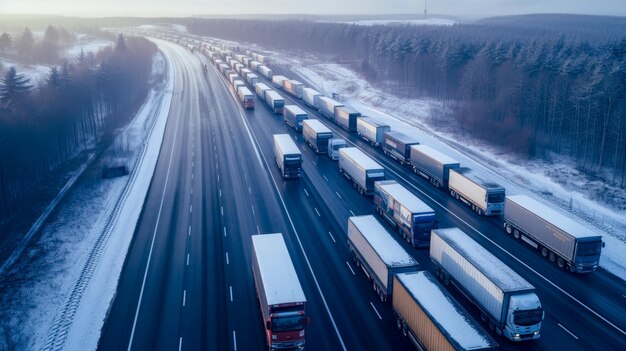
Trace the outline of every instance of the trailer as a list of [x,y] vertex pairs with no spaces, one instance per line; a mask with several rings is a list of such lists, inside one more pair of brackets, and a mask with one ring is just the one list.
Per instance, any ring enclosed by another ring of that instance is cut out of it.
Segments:
[[302,97],[306,105],[316,110],[319,108],[319,99],[324,95],[311,88],[303,88],[302,95]]
[[384,168],[356,147],[346,147],[339,149],[339,172],[352,182],[354,187],[363,195],[373,195],[375,182],[378,181],[384,180],[385,176],[385,172]]
[[259,81],[259,79],[257,75],[253,73],[250,73],[246,75],[246,80],[248,83],[249,84],[254,87]]
[[280,94],[273,90],[266,90],[265,93],[266,101],[272,111],[276,114],[282,114],[284,109],[284,105],[285,103],[284,99]]
[[259,71],[258,67],[262,65],[261,63],[255,60],[251,61],[250,60],[249,67],[254,71],[260,72]]
[[460,168],[460,163],[448,156],[426,145],[412,145],[410,148],[410,162],[413,167],[414,172],[428,180],[437,188],[444,187],[448,188],[449,173],[450,169],[456,169]]
[[280,89],[283,89],[283,82],[287,80],[288,80],[288,78],[282,75],[273,75],[272,78],[272,82],[274,86]]
[[373,118],[369,117],[362,116],[357,118],[357,135],[374,146],[378,146],[382,143],[383,139],[384,133],[390,131],[390,126]]
[[286,105],[284,111],[284,123],[289,125],[297,132],[302,132],[303,126],[303,120],[308,119],[308,114],[302,109],[296,105]]
[[504,210],[505,194],[505,188],[492,181],[486,180],[465,166],[457,169],[451,169],[449,173],[449,188],[451,196],[471,207],[471,209],[479,215],[493,216],[502,214]]
[[238,93],[239,89],[239,88],[246,87],[245,83],[240,79],[235,79],[232,85],[234,90]]
[[577,273],[594,272],[598,267],[603,246],[602,236],[590,228],[555,210],[536,200],[524,195],[506,196],[504,211],[504,227],[507,233],[512,234],[516,239],[520,239],[540,251],[543,256],[554,262],[561,268],[566,268],[571,272]]
[[397,232],[409,243],[414,247],[428,247],[430,243],[430,232],[437,227],[437,222],[435,213],[433,209],[418,198],[407,189],[394,180],[375,181],[374,192],[374,202],[378,213],[396,228]]
[[327,153],[328,141],[332,136],[332,132],[323,124],[319,120],[313,119],[307,119],[302,121],[303,127],[303,136],[305,140],[311,147],[314,150],[319,154],[323,153]]
[[530,340],[539,338],[544,311],[532,285],[458,228],[434,229],[431,234],[430,256],[436,268],[436,272],[440,279],[448,285],[451,281],[481,312],[481,319],[489,323],[490,328],[495,329],[496,333],[504,336],[512,341]]
[[410,273],[399,273],[394,276],[392,302],[397,328],[420,350],[442,350],[481,351],[498,350],[498,345],[489,335],[450,294],[436,280],[428,271],[421,271]]
[[418,264],[390,235],[382,225],[372,215],[348,217],[348,246],[351,258],[357,266],[362,268],[364,272],[371,282],[374,290],[382,302],[386,301],[392,296],[393,288],[392,280],[394,274],[418,271]]
[[298,147],[288,134],[274,134],[273,137],[274,150],[275,160],[283,178],[297,178],[301,177],[301,173],[302,155]]
[[244,86],[245,87],[240,87],[238,90],[238,96],[240,101],[245,109],[254,109],[255,105],[254,104],[254,96],[252,92],[246,87]]
[[283,86],[284,90],[293,96],[299,99],[302,99],[304,84],[296,80],[284,80],[283,82]]
[[321,96],[318,100],[318,107],[321,114],[327,118],[332,120],[334,119],[334,115],[335,107],[339,107],[344,105],[330,98],[323,96]]
[[334,115],[335,123],[337,124],[349,132],[356,132],[357,118],[361,116],[361,113],[349,107],[345,106],[336,106],[334,109]]
[[285,349],[291,349],[304,350],[305,344],[305,329],[309,321],[306,312],[306,298],[284,240],[282,233],[264,234],[252,235],[252,270],[266,336],[267,347],[272,350]]
[[258,65],[257,68],[258,72],[268,79],[272,79],[273,75],[273,71],[266,66],[262,65]]
[[258,83],[256,84],[255,85],[255,91],[257,95],[261,100],[266,101],[266,99],[265,95],[267,91],[271,91],[272,90],[270,87],[263,83]]
[[400,132],[394,131],[388,131],[383,134],[383,141],[382,145],[384,154],[396,160],[402,165],[409,164],[410,162],[410,147],[413,145],[418,145],[419,143],[417,140]]

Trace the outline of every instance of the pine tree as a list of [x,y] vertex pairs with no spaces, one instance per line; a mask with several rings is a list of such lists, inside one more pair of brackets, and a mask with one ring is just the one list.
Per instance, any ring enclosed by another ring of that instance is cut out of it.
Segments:
[[18,74],[14,66],[11,66],[7,72],[4,78],[0,79],[0,103],[8,104],[15,99],[27,94],[33,87],[30,83],[30,79],[26,77],[22,74]]
[[12,48],[13,46],[12,40],[9,34],[3,32],[0,36],[0,54],[5,55],[7,55]]

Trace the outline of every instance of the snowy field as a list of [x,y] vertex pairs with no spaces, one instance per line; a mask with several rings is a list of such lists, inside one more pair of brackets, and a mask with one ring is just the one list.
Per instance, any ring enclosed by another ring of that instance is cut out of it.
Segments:
[[[144,105],[132,121],[121,133],[92,168],[88,170],[42,230],[39,239],[29,247],[4,278],[7,283],[0,294],[0,350],[13,349],[29,350],[58,349],[84,350],[95,349],[105,317],[114,294],[123,264],[141,208],[137,203],[143,203],[155,168],[163,136],[172,95],[171,66],[160,53],[153,61],[154,77],[166,75],[168,80],[160,83],[150,92]],[[131,172],[129,176],[110,179],[101,179],[102,166],[121,162],[129,166]]]
[[363,20],[348,22],[344,22],[344,23],[360,25],[366,26],[379,25],[430,25],[449,26],[459,22],[450,19],[440,18],[426,18],[424,19],[400,20]]
[[414,137],[422,143],[430,146],[451,156],[460,161],[461,165],[470,167],[486,178],[490,178],[506,188],[508,194],[527,194],[552,204],[564,211],[574,215],[575,219],[582,223],[590,224],[603,235],[606,245],[599,265],[626,281],[626,229],[626,210],[615,210],[605,204],[592,200],[590,192],[586,191],[590,186],[590,182],[580,173],[572,170],[572,163],[565,160],[558,162],[548,162],[537,160],[526,160],[501,152],[467,136],[463,136],[431,127],[433,115],[440,119],[447,114],[440,102],[432,99],[411,99],[394,96],[372,86],[354,71],[343,65],[336,64],[311,56],[295,56],[291,53],[269,52],[275,63],[289,68],[302,77],[305,83],[326,94],[339,93],[341,101],[353,107],[364,115],[378,118],[388,123],[392,130],[400,130]]
[[91,54],[95,54],[99,51],[114,44],[112,41],[94,37],[89,35],[81,34],[77,34],[77,43],[73,46],[65,50],[64,57],[70,59],[74,59],[80,55],[81,51],[86,55]]

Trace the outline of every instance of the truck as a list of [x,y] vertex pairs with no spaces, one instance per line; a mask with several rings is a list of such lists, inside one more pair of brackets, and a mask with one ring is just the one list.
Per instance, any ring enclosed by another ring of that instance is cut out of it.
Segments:
[[428,247],[430,243],[430,231],[438,226],[435,213],[433,209],[418,198],[407,189],[394,180],[387,180],[385,181],[377,181],[374,185],[374,202],[377,212],[392,225],[403,238],[414,247]]
[[250,74],[252,74],[252,72],[251,70],[247,68],[242,68],[240,72],[241,77],[246,81],[247,81],[247,76]]
[[259,72],[258,68],[261,64],[261,63],[255,60],[251,61],[250,60],[249,67],[254,71],[255,71]]
[[390,235],[384,227],[371,215],[353,216],[348,218],[348,245],[350,256],[357,266],[361,268],[372,283],[372,287],[383,303],[392,296],[393,285],[392,280],[395,274],[407,272],[414,272],[418,270],[418,264]]
[[283,82],[287,80],[288,80],[288,78],[282,75],[273,75],[272,78],[272,82],[274,86],[278,88],[283,89]]
[[345,139],[339,138],[332,138],[328,140],[328,156],[333,160],[338,160],[339,156],[339,149],[347,146]]
[[419,350],[446,350],[479,351],[498,350],[498,345],[489,335],[428,271],[418,271],[420,272],[400,273],[395,275],[393,279],[393,286],[392,305],[397,327]]
[[301,173],[302,155],[298,147],[288,134],[273,134],[274,153],[276,162],[283,178],[297,178],[301,177]]
[[307,119],[302,121],[303,125],[303,136],[306,141],[311,147],[314,150],[319,154],[323,153],[327,153],[328,140],[332,138],[332,132],[323,124],[319,120],[313,119]]
[[282,114],[284,109],[284,103],[285,105],[284,99],[280,94],[273,90],[266,90],[265,93],[266,102],[275,114]]
[[329,119],[334,119],[334,113],[335,107],[339,107],[344,105],[330,98],[324,96],[320,96],[318,100],[318,106],[317,106],[319,110],[322,115]]
[[336,106],[334,109],[334,115],[335,123],[337,124],[349,132],[356,132],[357,118],[361,116],[361,114],[355,110],[349,107],[345,106]]
[[257,75],[253,73],[250,73],[246,75],[246,80],[250,85],[254,87],[257,83],[258,83],[259,79]]
[[339,170],[340,174],[344,175],[347,179],[352,181],[355,188],[363,195],[371,196],[374,192],[374,182],[384,180],[385,176],[385,171],[383,167],[362,152],[362,151],[355,147],[347,147],[339,149]]
[[240,79],[235,79],[232,85],[235,92],[238,92],[239,88],[244,87],[246,87],[245,83]]
[[479,215],[494,216],[498,216],[502,214],[504,210],[505,194],[505,188],[490,180],[486,180],[480,175],[466,167],[462,167],[455,169],[450,169],[449,174],[448,186],[451,196],[471,207],[471,209]]
[[456,169],[460,168],[460,163],[448,156],[426,145],[419,144],[421,145],[412,145],[410,148],[410,162],[414,172],[428,180],[431,184],[437,188],[446,187],[448,186],[449,173],[450,169]]
[[245,109],[254,109],[255,105],[254,104],[254,96],[252,92],[246,87],[245,86],[243,87],[239,87],[238,92],[239,99]]
[[229,67],[228,65],[224,63],[220,63],[218,67],[219,71],[223,74],[225,74],[225,71],[230,68]]
[[263,83],[257,83],[255,86],[255,91],[257,95],[261,100],[266,101],[265,93],[272,90],[270,87]]
[[258,72],[268,79],[272,79],[273,75],[273,71],[266,66],[262,65],[258,65],[257,68]]
[[306,298],[284,240],[282,233],[252,235],[253,260],[252,267],[255,286],[262,315],[268,349],[274,350],[287,349],[305,350],[305,330],[309,322],[306,312]]
[[283,82],[283,86],[284,90],[293,96],[299,99],[303,98],[302,97],[303,92],[304,84],[296,80],[284,80]]
[[413,145],[418,145],[419,143],[417,140],[400,132],[394,131],[388,131],[383,134],[383,141],[382,146],[384,154],[396,160],[402,165],[409,164],[410,160],[410,147]]
[[544,316],[544,311],[533,286],[509,267],[458,228],[433,229],[431,234],[430,257],[435,266],[435,271],[439,278],[448,285],[451,281],[481,312],[480,319],[488,323],[490,329],[494,329],[498,335],[502,335],[512,341],[532,340],[540,337],[541,326]]
[[602,247],[604,247],[602,236],[586,226],[530,197],[525,195],[506,196],[504,211],[504,228],[506,232],[523,241],[540,251],[543,256],[554,262],[561,268],[567,268],[570,272],[577,273],[593,272],[598,268]]
[[231,84],[233,84],[235,79],[239,79],[239,75],[236,73],[230,73],[227,75],[225,75],[228,80]]
[[390,131],[390,126],[375,119],[370,117],[361,116],[357,118],[357,135],[374,146],[378,146],[382,143],[383,139],[384,133]]
[[319,105],[319,98],[323,96],[324,95],[311,88],[303,88],[302,95],[302,97],[306,105],[312,108],[317,110]]
[[296,105],[286,105],[284,109],[284,123],[289,125],[297,132],[302,132],[303,126],[302,121],[308,119],[308,115],[303,109]]

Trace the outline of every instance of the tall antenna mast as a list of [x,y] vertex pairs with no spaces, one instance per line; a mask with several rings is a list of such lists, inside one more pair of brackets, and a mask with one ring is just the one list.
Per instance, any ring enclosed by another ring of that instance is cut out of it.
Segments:
[[424,13],[424,17],[427,17],[427,0],[425,0]]

